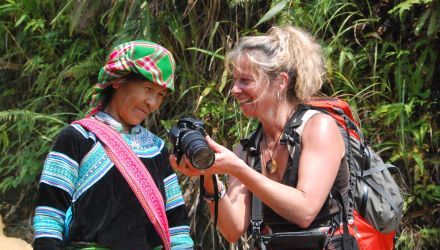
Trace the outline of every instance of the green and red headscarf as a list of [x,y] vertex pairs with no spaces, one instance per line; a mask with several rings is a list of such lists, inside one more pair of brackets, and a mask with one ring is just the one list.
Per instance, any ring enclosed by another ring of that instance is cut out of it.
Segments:
[[112,50],[106,63],[100,70],[98,78],[98,82],[95,86],[95,92],[91,104],[92,111],[88,115],[93,114],[103,106],[103,90],[110,86],[115,79],[134,74],[142,76],[147,80],[153,83],[164,87],[173,92],[174,90],[174,80],[175,62],[170,52],[163,47],[153,42],[142,40],[136,40],[118,45]]

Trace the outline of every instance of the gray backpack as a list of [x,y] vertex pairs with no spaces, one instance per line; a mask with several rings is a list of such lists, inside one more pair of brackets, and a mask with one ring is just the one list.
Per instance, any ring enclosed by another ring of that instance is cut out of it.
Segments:
[[313,109],[327,114],[331,116],[336,120],[344,139],[350,172],[349,212],[348,210],[349,221],[353,219],[353,208],[371,225],[379,231],[383,233],[388,233],[393,231],[397,231],[402,217],[403,207],[403,199],[399,187],[396,183],[390,171],[394,171],[399,172],[398,168],[391,164],[385,164],[378,154],[371,149],[366,143],[356,121],[353,117],[351,109],[346,102],[336,98],[329,98],[315,100],[309,103],[304,109]]

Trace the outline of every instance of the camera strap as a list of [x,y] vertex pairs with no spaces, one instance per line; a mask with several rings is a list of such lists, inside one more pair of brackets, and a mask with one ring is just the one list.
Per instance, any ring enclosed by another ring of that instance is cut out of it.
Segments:
[[[218,208],[219,194],[216,175],[212,175],[212,179],[214,191],[213,197],[214,203],[214,230],[216,230],[218,218]],[[206,192],[204,186],[204,175],[201,175],[200,178],[200,196],[199,196],[201,200],[206,196]]]

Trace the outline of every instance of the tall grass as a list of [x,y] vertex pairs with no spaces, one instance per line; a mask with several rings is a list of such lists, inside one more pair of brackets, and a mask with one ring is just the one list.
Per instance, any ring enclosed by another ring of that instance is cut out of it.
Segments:
[[[43,161],[58,131],[72,121],[83,115],[100,67],[105,59],[106,51],[115,44],[132,39],[148,39],[158,42],[171,50],[177,60],[176,94],[166,100],[165,104],[148,122],[149,129],[165,138],[166,132],[178,118],[191,115],[203,119],[212,137],[230,148],[253,129],[256,122],[241,115],[229,92],[231,83],[223,65],[223,56],[242,35],[265,32],[272,25],[294,24],[304,28],[313,34],[322,45],[327,61],[327,83],[323,90],[325,94],[341,96],[347,99],[363,122],[362,127],[370,143],[385,159],[399,166],[404,177],[405,213],[401,234],[397,243],[398,249],[427,249],[439,244],[439,208],[440,194],[438,167],[439,158],[438,105],[439,88],[434,80],[440,77],[438,64],[440,7],[437,0],[403,1],[341,1],[329,0],[299,1],[295,0],[257,1],[246,0],[172,1],[109,1],[90,1],[8,0],[0,4],[0,192],[4,193],[0,201],[0,212],[8,215],[4,221],[30,229],[29,219],[32,215],[32,205]],[[249,242],[245,236],[235,244],[229,244],[214,230],[204,203],[198,200],[198,179],[180,176],[191,219],[194,239],[206,249],[248,249]],[[15,199],[9,194],[17,191],[27,198]],[[11,215],[21,206],[19,216]],[[8,227],[13,234],[14,227]]]

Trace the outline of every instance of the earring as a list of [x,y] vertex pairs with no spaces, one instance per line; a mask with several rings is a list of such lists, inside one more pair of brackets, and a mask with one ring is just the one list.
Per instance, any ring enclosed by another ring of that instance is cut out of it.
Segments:
[[281,101],[281,97],[279,92],[277,92],[277,97],[278,101]]

